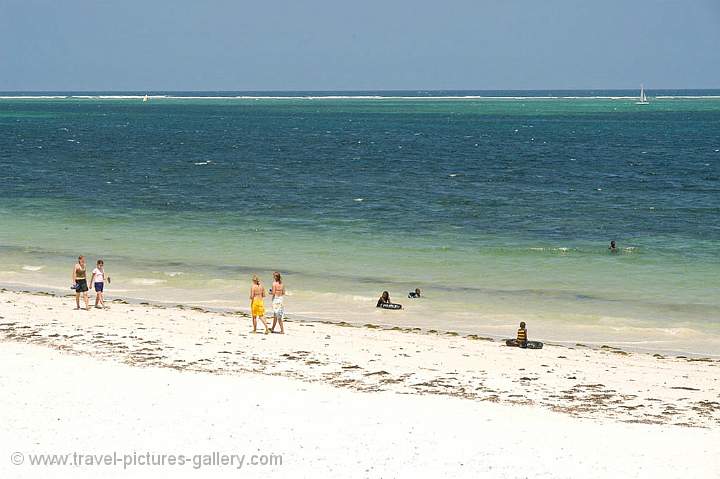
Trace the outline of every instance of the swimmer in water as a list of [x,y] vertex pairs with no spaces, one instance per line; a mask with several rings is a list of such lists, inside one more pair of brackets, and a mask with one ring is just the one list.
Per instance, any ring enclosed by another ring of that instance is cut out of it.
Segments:
[[415,290],[408,293],[408,298],[414,299],[415,298],[420,298],[421,296],[421,290],[418,288],[415,289]]
[[616,241],[614,240],[612,240],[608,249],[611,253],[617,253],[618,251],[616,245]]

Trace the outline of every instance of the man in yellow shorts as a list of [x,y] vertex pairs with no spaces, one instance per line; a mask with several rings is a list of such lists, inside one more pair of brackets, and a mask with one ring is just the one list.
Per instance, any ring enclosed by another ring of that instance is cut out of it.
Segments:
[[261,320],[265,328],[264,334],[269,334],[268,325],[264,318],[265,312],[264,302],[265,292],[257,275],[253,275],[252,280],[252,284],[250,292],[250,304],[253,326],[253,333],[257,332],[257,319]]

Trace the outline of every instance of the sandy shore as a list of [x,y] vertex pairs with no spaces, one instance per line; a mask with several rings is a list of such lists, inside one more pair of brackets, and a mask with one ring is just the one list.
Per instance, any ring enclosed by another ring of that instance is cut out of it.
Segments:
[[[720,361],[709,358],[670,357],[602,348],[548,346],[537,351],[508,348],[499,342],[438,332],[293,321],[287,324],[288,335],[250,334],[250,320],[241,314],[206,312],[196,309],[113,303],[110,310],[75,311],[73,298],[5,291],[0,293],[1,384],[0,441],[3,451],[35,453],[81,450],[104,451],[152,450],[170,454],[189,447],[204,455],[208,451],[282,454],[284,465],[244,470],[249,476],[308,477],[317,473],[378,477],[409,476],[415,473],[467,477],[490,473],[494,477],[573,477],[579,472],[588,477],[673,477],[690,473],[692,477],[710,477],[720,469],[714,445],[720,442]],[[37,477],[38,470],[0,460],[1,477]],[[53,474],[77,477],[94,469],[53,470]],[[158,470],[135,468],[123,474],[157,476]],[[513,465],[521,450],[528,468],[520,471]],[[217,466],[211,473],[237,473]],[[197,472],[171,468],[172,474]]]

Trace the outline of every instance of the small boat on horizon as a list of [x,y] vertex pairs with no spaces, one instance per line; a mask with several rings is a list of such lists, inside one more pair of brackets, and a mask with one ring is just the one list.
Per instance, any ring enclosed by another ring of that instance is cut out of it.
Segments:
[[649,103],[644,91],[644,87],[641,83],[641,87],[639,101],[636,102],[637,105],[648,105]]

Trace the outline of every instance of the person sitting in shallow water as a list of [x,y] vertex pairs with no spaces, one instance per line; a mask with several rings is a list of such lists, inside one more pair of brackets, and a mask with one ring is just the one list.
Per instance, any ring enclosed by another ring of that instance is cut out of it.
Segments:
[[391,302],[388,291],[384,291],[381,295],[377,303],[376,307],[382,307],[383,304],[390,304]]
[[610,243],[609,250],[611,253],[617,253],[616,241],[614,240],[613,239]]
[[377,303],[376,307],[379,308],[393,310],[398,310],[402,309],[402,304],[393,303],[390,299],[388,291],[384,291],[380,297]]
[[408,293],[408,298],[414,299],[415,298],[420,298],[421,296],[421,290],[418,288],[415,289],[415,290]]

